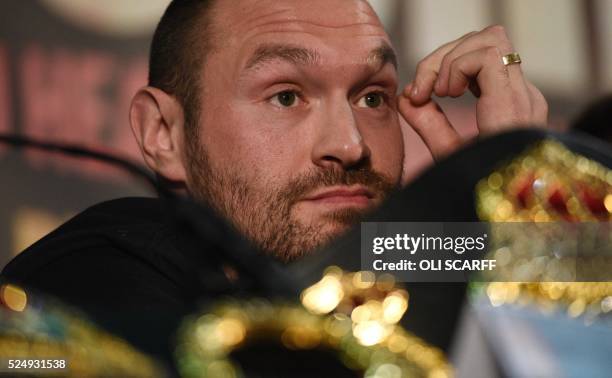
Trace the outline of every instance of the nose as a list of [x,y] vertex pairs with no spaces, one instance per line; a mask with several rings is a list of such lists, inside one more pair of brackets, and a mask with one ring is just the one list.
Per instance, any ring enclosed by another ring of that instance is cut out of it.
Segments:
[[328,105],[322,115],[317,130],[315,141],[312,152],[312,161],[317,165],[323,168],[339,168],[348,169],[362,164],[370,158],[370,151],[361,134],[352,107],[346,100],[334,105]]

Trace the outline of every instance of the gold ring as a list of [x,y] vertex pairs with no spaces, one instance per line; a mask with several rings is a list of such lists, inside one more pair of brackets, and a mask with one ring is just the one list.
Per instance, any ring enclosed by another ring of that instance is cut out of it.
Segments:
[[519,54],[515,52],[502,56],[503,65],[507,66],[513,64],[519,64],[522,62]]

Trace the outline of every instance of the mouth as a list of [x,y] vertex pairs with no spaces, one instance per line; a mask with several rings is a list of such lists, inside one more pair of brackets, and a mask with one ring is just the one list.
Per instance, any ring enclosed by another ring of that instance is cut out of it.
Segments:
[[355,186],[345,187],[332,187],[319,190],[307,196],[302,200],[308,203],[338,207],[345,207],[349,206],[354,207],[361,207],[365,208],[370,207],[373,203],[375,196],[373,192],[364,186]]

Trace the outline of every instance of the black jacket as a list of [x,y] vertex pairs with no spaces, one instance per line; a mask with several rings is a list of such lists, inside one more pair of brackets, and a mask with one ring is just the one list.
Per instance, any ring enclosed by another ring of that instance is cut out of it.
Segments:
[[166,359],[171,359],[173,333],[184,316],[197,310],[211,299],[238,292],[240,283],[229,281],[224,273],[222,259],[212,250],[184,234],[179,223],[174,222],[165,210],[163,201],[150,198],[126,198],[98,204],[81,213],[24,251],[6,266],[2,273],[2,280],[18,284],[29,290],[54,297],[85,312],[91,320],[112,333],[121,336],[144,352]]

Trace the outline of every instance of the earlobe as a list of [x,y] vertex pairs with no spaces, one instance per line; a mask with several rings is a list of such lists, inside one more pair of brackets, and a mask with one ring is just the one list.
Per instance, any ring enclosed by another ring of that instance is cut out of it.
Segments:
[[174,97],[156,88],[150,87],[144,87],[137,92],[132,101],[129,114],[131,127],[147,165],[157,174],[169,182],[185,184],[186,174],[182,159],[183,145],[184,116],[182,107]]

